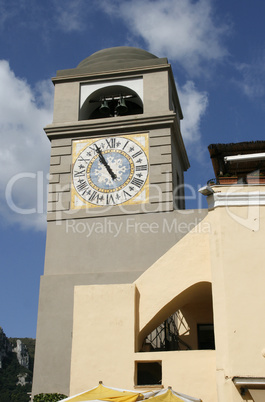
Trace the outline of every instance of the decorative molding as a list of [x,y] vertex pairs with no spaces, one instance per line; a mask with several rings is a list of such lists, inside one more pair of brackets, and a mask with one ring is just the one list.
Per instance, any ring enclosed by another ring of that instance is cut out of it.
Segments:
[[95,71],[87,72],[86,69],[77,69],[77,68],[62,70],[57,70],[57,76],[52,78],[52,82],[55,84],[64,82],[83,81],[91,81],[99,78],[104,79],[107,77],[117,77],[126,75],[127,76],[133,75],[137,74],[137,75],[145,73],[150,71],[151,72],[165,70],[171,70],[171,66],[167,62],[167,58],[161,59],[156,59],[162,61],[155,65],[150,65],[130,67],[123,69],[116,69],[108,71]]
[[258,191],[252,192],[239,192],[233,191],[235,192],[220,193],[222,192],[215,192],[208,196],[207,199],[208,205],[208,209],[213,209],[217,207],[238,206],[264,205],[265,205],[265,192]]
[[125,132],[127,126],[131,130],[140,129],[145,130],[146,126],[158,128],[160,127],[169,126],[177,123],[176,114],[170,111],[169,113],[161,115],[140,115],[120,116],[117,118],[106,118],[90,120],[82,120],[74,122],[59,124],[54,123],[47,126],[44,129],[49,139],[71,136],[85,136],[94,135],[95,131],[100,131],[105,132],[109,135],[113,131]]

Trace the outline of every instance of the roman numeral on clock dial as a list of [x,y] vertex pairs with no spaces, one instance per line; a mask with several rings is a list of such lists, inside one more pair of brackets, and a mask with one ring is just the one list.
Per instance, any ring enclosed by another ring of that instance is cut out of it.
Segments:
[[111,205],[109,204],[115,205],[115,201],[113,195],[111,194],[107,194],[106,197],[106,201],[107,205]]
[[136,166],[136,171],[142,171],[147,170],[147,165],[140,165]]
[[98,194],[98,192],[97,191],[93,191],[89,198],[89,201],[93,201],[96,197]]
[[127,192],[128,191],[123,190],[123,195],[125,200],[129,199],[131,196],[132,195]]
[[106,141],[108,148],[115,148],[116,146],[116,138],[109,138],[111,139],[106,139]]
[[143,185],[144,181],[144,180],[134,177],[131,182],[132,185],[134,185],[139,188]]
[[85,169],[83,169],[79,171],[74,173],[74,177],[80,177],[85,176]]
[[129,142],[129,141],[128,139],[122,149],[124,150]]
[[77,186],[76,184],[76,189],[79,191],[86,190],[88,187],[88,185],[86,181],[85,180],[81,180],[79,184]]
[[132,155],[133,158],[135,158],[142,154],[144,152],[140,150],[141,151],[139,151]]

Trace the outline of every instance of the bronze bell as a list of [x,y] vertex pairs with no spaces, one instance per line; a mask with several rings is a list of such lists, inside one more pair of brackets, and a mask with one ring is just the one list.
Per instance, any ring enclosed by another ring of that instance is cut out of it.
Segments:
[[108,103],[105,98],[102,102],[100,107],[99,110],[102,115],[106,117],[110,116],[110,109],[108,105]]
[[127,108],[124,98],[123,99],[122,95],[118,101],[116,108],[117,109],[115,109],[118,114],[118,115],[122,115],[127,113],[128,109],[128,106]]

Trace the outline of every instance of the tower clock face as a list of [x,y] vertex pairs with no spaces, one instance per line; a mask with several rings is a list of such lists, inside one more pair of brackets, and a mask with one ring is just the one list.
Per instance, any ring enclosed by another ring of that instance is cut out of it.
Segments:
[[148,153],[148,134],[137,134],[128,136],[114,136],[74,141],[73,146],[72,192],[72,208],[105,206],[146,202],[148,198],[148,176],[149,172]]

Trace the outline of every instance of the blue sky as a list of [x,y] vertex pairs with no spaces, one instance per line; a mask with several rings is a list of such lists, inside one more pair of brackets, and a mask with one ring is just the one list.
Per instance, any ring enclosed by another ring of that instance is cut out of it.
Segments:
[[191,199],[187,202],[190,208],[206,207],[205,202],[197,193],[197,189],[214,176],[207,148],[209,144],[247,141],[264,140],[265,106],[265,0],[103,0],[99,1],[89,0],[0,0],[0,160],[1,164],[0,187],[0,233],[1,255],[0,282],[0,324],[8,337],[35,337],[36,329],[39,282],[44,266],[46,220],[45,216],[47,179],[49,163],[49,143],[43,130],[44,126],[52,122],[53,88],[50,78],[56,75],[57,70],[76,67],[80,61],[100,49],[117,46],[133,46],[142,48],[160,57],[167,57],[172,66],[184,116],[182,131],[191,166],[185,177],[186,183],[191,187],[187,194]]

